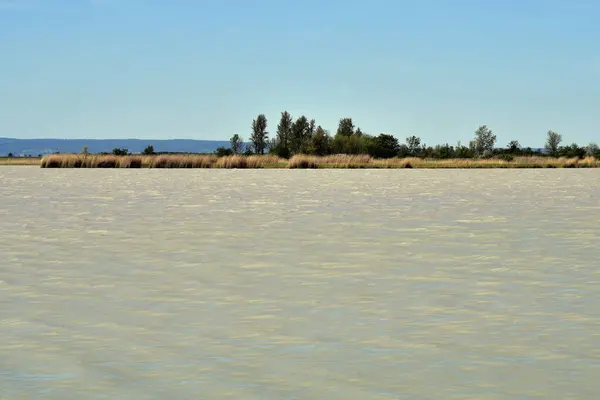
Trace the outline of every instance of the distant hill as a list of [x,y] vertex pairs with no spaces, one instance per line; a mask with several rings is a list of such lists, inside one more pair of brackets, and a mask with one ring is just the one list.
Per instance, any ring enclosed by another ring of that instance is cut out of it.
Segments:
[[178,152],[201,153],[212,153],[220,146],[229,147],[229,141],[196,140],[186,139],[158,140],[134,139],[30,139],[0,138],[0,156],[7,156],[10,152],[15,156],[24,156],[28,155],[35,156],[49,154],[57,152],[64,153],[80,153],[83,148],[87,146],[90,153],[112,152],[113,148],[126,148],[132,153],[141,153],[147,146],[152,145],[156,152]]

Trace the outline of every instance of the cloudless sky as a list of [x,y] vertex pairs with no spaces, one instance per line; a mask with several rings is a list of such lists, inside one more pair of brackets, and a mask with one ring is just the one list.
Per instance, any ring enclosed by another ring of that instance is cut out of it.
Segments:
[[523,146],[542,147],[548,128],[562,133],[565,143],[600,141],[600,0],[366,0],[0,0],[0,136],[24,138],[165,138],[228,139],[234,132],[248,138],[252,119],[263,112],[269,120],[269,130],[274,137],[281,110],[288,110],[295,118],[303,113],[334,133],[340,118],[348,116],[368,134],[392,133],[402,141],[409,135],[420,135],[427,144],[468,142],[479,125],[486,124],[497,134],[499,147],[516,138]]

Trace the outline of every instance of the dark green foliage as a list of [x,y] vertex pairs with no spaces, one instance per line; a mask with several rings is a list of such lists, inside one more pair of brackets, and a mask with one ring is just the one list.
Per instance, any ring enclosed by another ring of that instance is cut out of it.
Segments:
[[240,134],[234,134],[230,139],[230,146],[233,153],[234,154],[240,154],[242,153],[243,145],[243,139],[238,135]]
[[154,155],[155,153],[153,145],[149,145],[144,149],[142,154],[147,155]]
[[586,147],[580,147],[575,143],[565,146],[559,147],[556,152],[559,157],[578,158],[584,158],[586,155]]
[[332,141],[331,137],[330,137],[328,132],[319,125],[316,130],[312,138],[312,142],[311,153],[316,155],[323,156],[329,154],[331,149]]
[[407,156],[418,156],[418,154],[420,150],[421,139],[419,137],[412,135],[414,136],[406,137]]
[[8,153],[8,157],[11,158],[15,157],[14,156],[12,152],[10,153]]
[[255,154],[251,144],[247,144],[245,147],[244,154],[245,155],[247,156]]
[[400,148],[399,146],[398,139],[391,135],[383,133],[375,137],[369,139],[368,150],[370,155],[375,158],[391,158],[397,156]]
[[229,156],[234,154],[231,148],[219,147],[215,150],[215,153],[218,157]]
[[120,156],[124,156],[129,154],[128,149],[120,148],[122,149],[116,148],[111,152],[115,155]]
[[368,154],[368,148],[370,139],[367,135],[359,136],[354,135],[348,136],[338,134],[337,133],[332,142],[333,153],[344,154]]
[[516,155],[521,153],[521,147],[520,143],[516,140],[512,140],[507,146],[506,151],[507,153],[512,155]]
[[256,119],[252,123],[252,131],[250,139],[252,143],[254,150],[256,154],[263,154],[267,146],[268,137],[267,126],[267,117],[263,114],[259,114]]
[[562,141],[562,136],[558,133],[551,130],[550,129],[547,133],[547,138],[545,146],[546,148],[552,156],[556,156],[558,152],[559,146]]
[[294,124],[293,119],[289,112],[283,111],[281,114],[280,120],[277,126],[277,130],[276,137],[271,142],[269,146],[269,151],[283,158],[289,158],[292,153],[290,149],[291,145],[292,135],[292,128]]
[[[344,118],[340,119],[336,136],[340,136],[349,137],[353,135],[354,135],[354,125],[352,119],[353,118]],[[356,136],[362,136],[362,131],[361,133],[359,129],[360,134]]]
[[[244,155],[253,153],[262,154],[266,151],[286,159],[296,154],[306,154],[323,156],[330,154],[368,154],[376,158],[401,157],[399,158],[413,157],[439,159],[498,158],[505,160],[513,160],[518,156],[544,156],[544,153],[535,152],[529,147],[523,148],[517,140],[510,141],[505,148],[495,148],[497,137],[487,125],[481,125],[475,132],[474,138],[466,146],[458,142],[456,146],[452,146],[447,143],[433,146],[428,146],[422,142],[421,138],[415,135],[407,137],[402,145],[392,134],[383,134],[372,136],[362,131],[360,127],[356,127],[351,117],[340,118],[335,136],[331,137],[328,132],[315,122],[302,115],[294,120],[288,111],[282,111],[275,138],[268,140],[267,121],[263,113],[252,122],[252,151],[248,146]],[[600,158],[600,148],[592,143],[585,147],[581,147],[576,144],[560,147],[558,146],[562,139],[561,135],[549,130],[546,146],[550,151],[550,155],[573,158],[594,157]],[[242,139],[235,136],[231,138],[233,154],[240,154],[236,143]],[[227,150],[220,149],[217,154],[228,155]]]
[[507,161],[509,162],[514,160],[514,156],[511,154],[501,154],[497,157],[502,160]]
[[478,156],[489,157],[493,151],[496,140],[496,135],[493,134],[492,130],[487,127],[487,125],[481,125],[475,132],[475,137],[470,146],[475,154]]
[[289,142],[289,148],[292,153],[300,153],[302,148],[307,144],[310,138],[310,124],[307,118],[303,114],[292,124],[291,129],[291,136]]

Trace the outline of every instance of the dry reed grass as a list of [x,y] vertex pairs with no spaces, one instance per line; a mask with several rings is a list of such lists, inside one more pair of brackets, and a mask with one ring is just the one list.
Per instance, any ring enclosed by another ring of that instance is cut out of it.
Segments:
[[20,166],[35,165],[39,165],[41,158],[37,157],[0,157],[0,165],[9,165]]
[[41,160],[36,159],[36,163],[40,164],[42,168],[261,168],[277,166],[283,163],[279,157],[271,155],[253,156],[234,155],[219,158],[215,155],[154,155],[150,156],[134,155],[121,156],[109,155],[56,154],[44,156]]
[[288,168],[369,168],[376,167],[371,156],[367,155],[354,155],[340,154],[324,156],[313,156],[300,154],[292,157],[289,161],[287,165]]
[[239,155],[220,157],[213,155],[159,155],[153,156],[131,155],[126,156],[104,155],[55,154],[46,156],[41,159],[31,159],[32,164],[39,162],[42,168],[227,168],[287,168],[298,169],[321,168],[595,168],[600,167],[600,160],[590,157],[582,159],[572,158],[553,158],[536,156],[530,157],[517,157],[511,161],[499,159],[448,159],[444,160],[432,159],[408,158],[374,159],[367,155],[346,155],[342,154],[325,156],[295,155],[289,160],[285,160],[273,155],[255,155],[251,156]]
[[595,168],[600,167],[600,160],[590,157],[582,159],[574,158],[553,158],[536,156],[528,157],[517,157],[511,161],[496,158],[486,159],[447,159],[443,160],[437,159],[404,158],[374,159],[365,155],[354,156],[350,155],[336,155],[321,157],[302,155],[296,155],[289,160],[288,168],[429,168],[452,168],[456,169],[475,168]]

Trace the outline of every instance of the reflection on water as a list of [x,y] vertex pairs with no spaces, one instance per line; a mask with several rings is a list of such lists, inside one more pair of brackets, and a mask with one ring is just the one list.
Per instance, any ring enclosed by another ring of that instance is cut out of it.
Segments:
[[600,203],[600,176],[596,170],[380,170],[376,171],[202,170],[44,170],[33,167],[1,167],[0,182],[0,398],[181,399],[204,398],[265,399],[600,399]]

